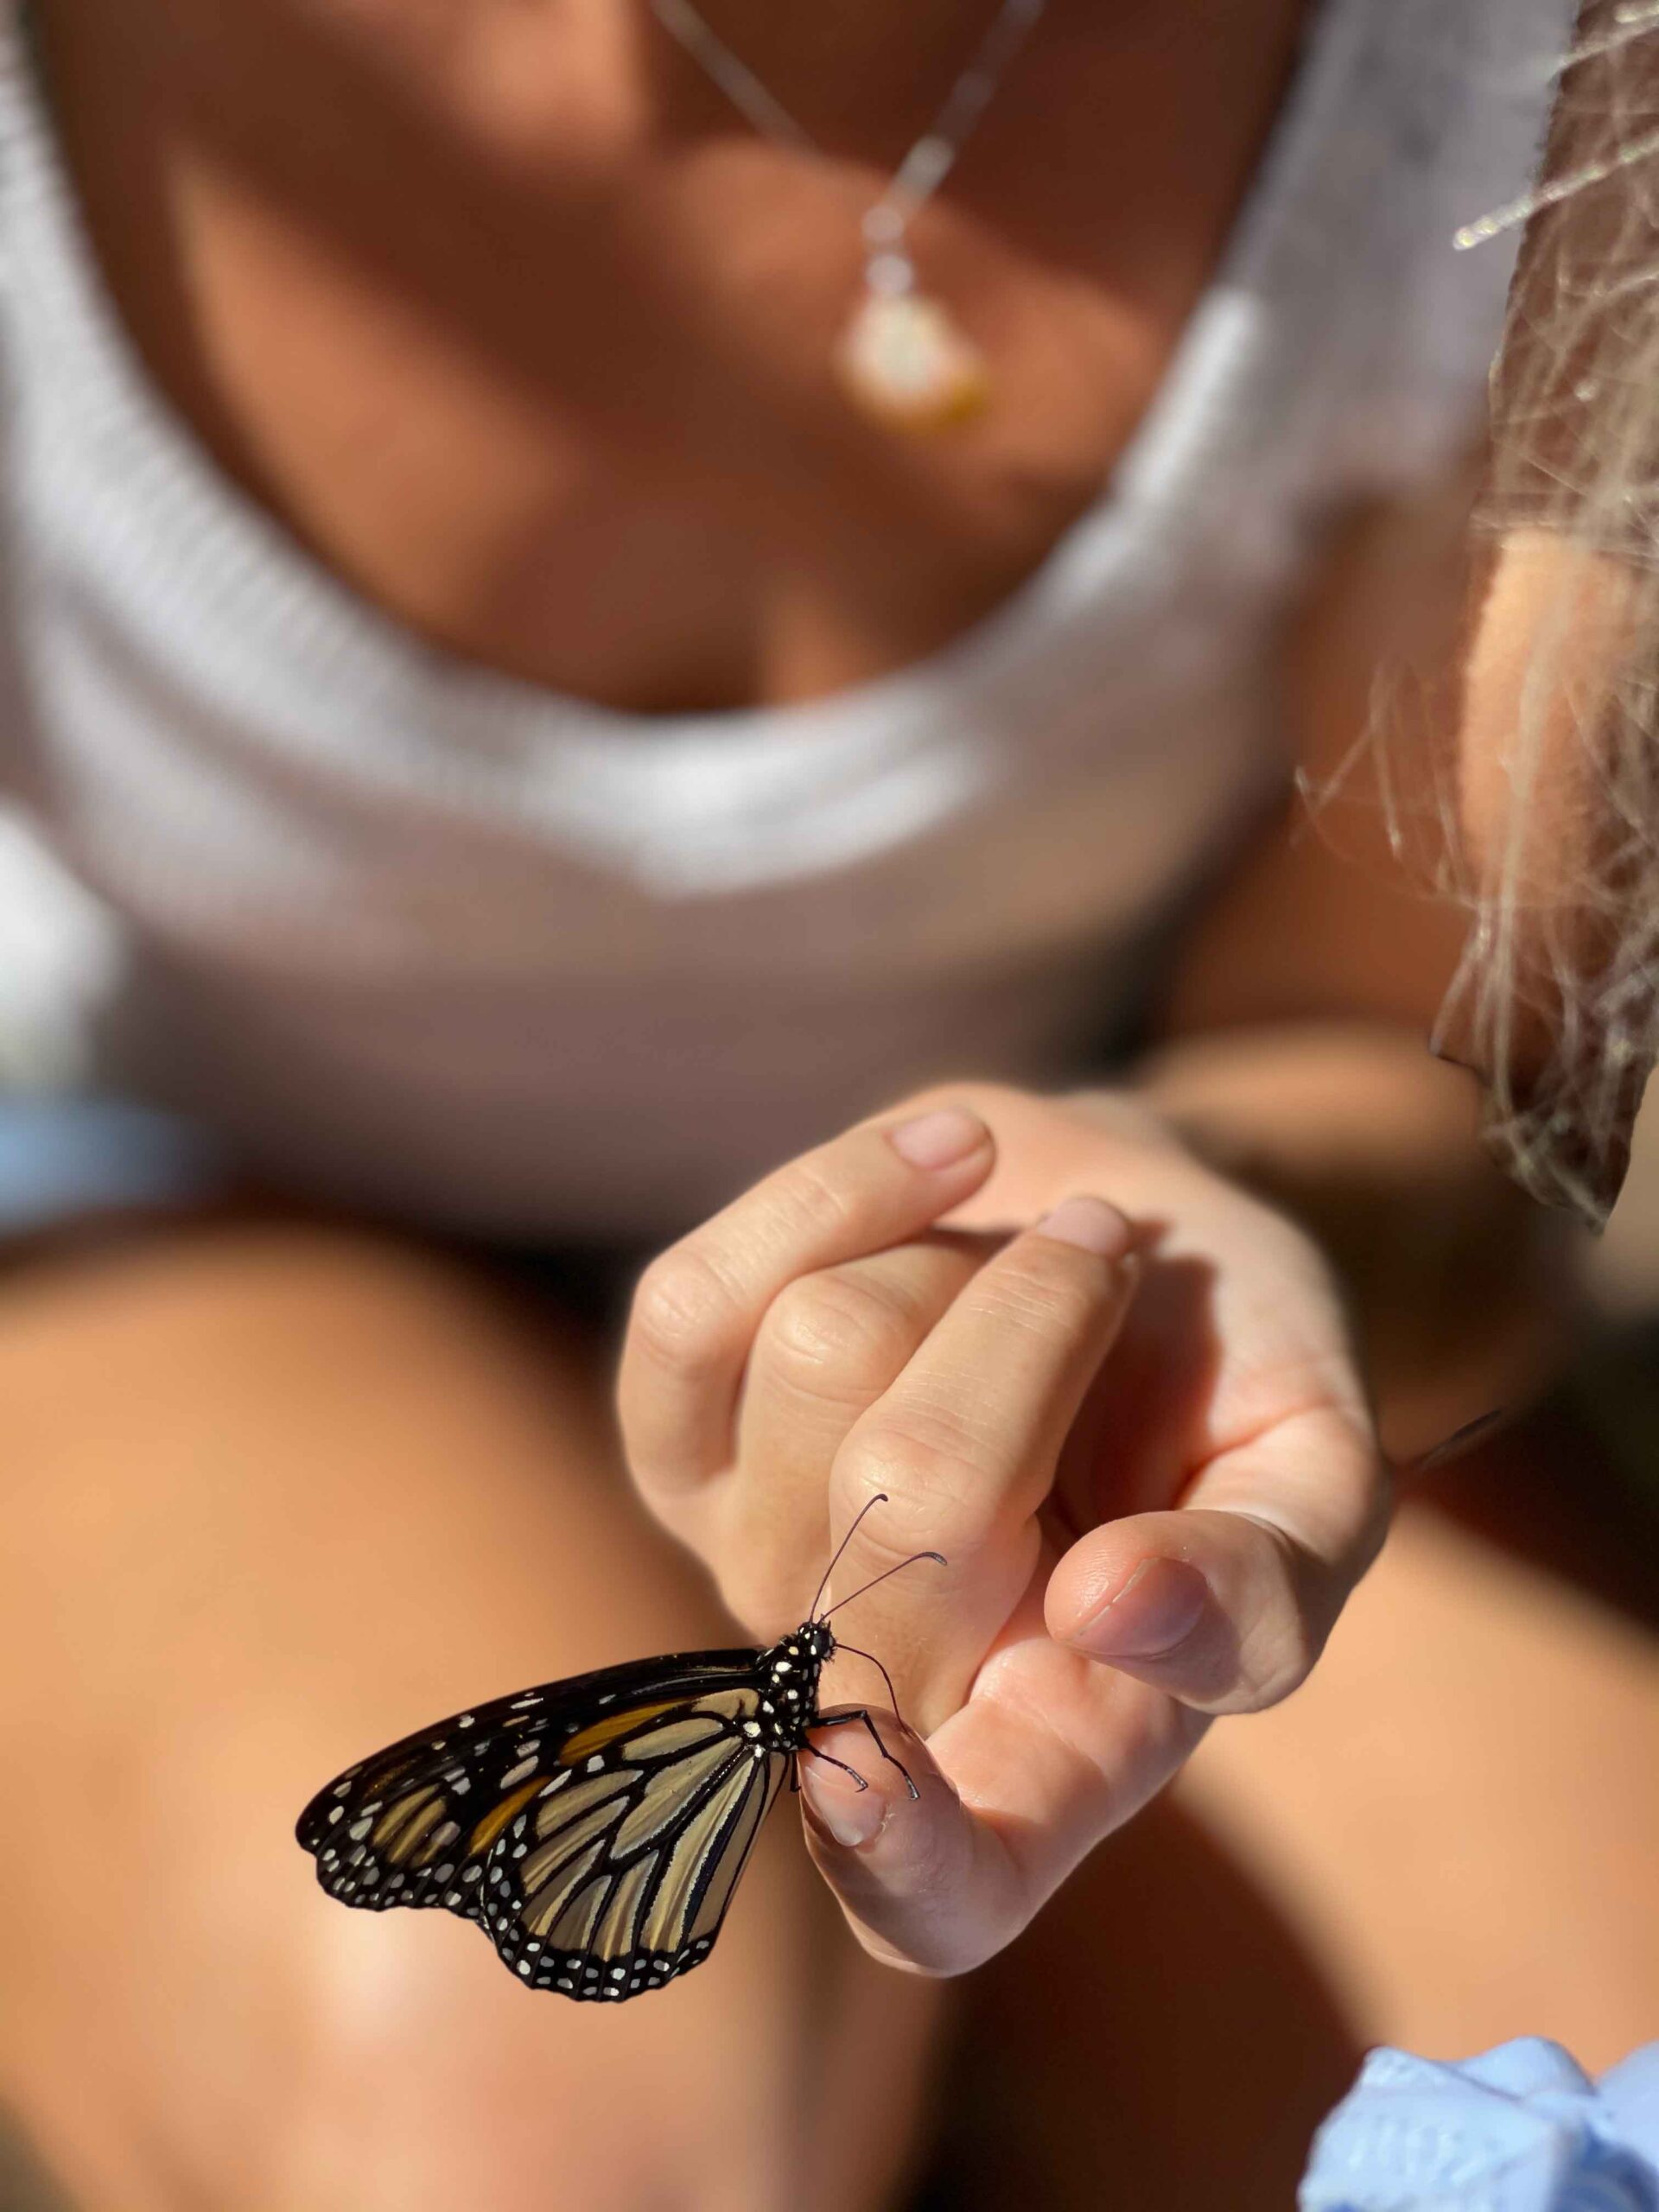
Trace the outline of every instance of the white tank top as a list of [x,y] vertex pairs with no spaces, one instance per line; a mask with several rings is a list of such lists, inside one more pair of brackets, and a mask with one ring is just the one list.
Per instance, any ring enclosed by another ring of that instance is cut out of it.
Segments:
[[[270,1175],[423,1218],[512,1236],[669,1235],[779,1160],[925,1080],[973,1073],[1045,1085],[1087,1075],[1144,980],[1149,944],[1286,772],[1271,651],[1293,593],[1332,518],[1358,499],[1408,493],[1451,459],[1474,429],[1510,268],[1502,244],[1457,256],[1453,231],[1521,189],[1533,163],[1572,0],[1322,0],[1267,159],[1154,406],[1099,501],[1010,601],[954,645],[893,676],[801,707],[640,721],[447,659],[365,604],[226,481],[147,380],[101,287],[22,41],[8,17],[0,49],[0,308],[8,671],[0,777],[29,832],[0,834],[0,1072],[110,1082],[207,1118]],[[75,897],[41,865],[40,846],[73,875]]]

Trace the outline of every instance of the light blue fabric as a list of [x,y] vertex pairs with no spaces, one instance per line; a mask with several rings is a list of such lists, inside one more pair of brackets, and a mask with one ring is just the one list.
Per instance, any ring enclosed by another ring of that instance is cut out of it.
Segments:
[[0,1238],[61,1226],[79,1215],[202,1200],[223,1183],[225,1163],[208,1139],[170,1116],[116,1100],[0,1098]]
[[1594,2083],[1561,2047],[1541,2037],[1514,2040],[1467,2062],[1443,2064],[1386,2048],[1369,2055],[1354,2088],[1320,2127],[1299,2197],[1300,2212],[1659,2212],[1659,2044],[1646,2046]]

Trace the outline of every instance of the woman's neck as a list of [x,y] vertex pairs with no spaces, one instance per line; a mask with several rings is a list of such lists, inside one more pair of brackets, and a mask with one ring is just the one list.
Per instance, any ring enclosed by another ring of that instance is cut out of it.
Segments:
[[[906,138],[925,130],[963,72],[969,67],[1007,0],[833,0],[821,7],[779,6],[777,0],[690,0],[703,24],[755,75],[771,95],[825,147],[857,155],[902,154]],[[1031,34],[1034,47],[1084,33],[1094,48],[1116,36],[1142,36],[1150,9],[1142,0],[1050,0],[1045,18]],[[663,50],[672,43],[652,28],[645,48],[652,77],[671,113],[695,61]],[[1181,13],[1182,0],[1166,0],[1161,18]],[[637,0],[641,19],[648,22],[651,0]]]
[[[700,18],[778,97],[786,89],[830,119],[833,103],[855,111],[863,103],[890,104],[896,92],[937,102],[955,75],[966,67],[1005,0],[841,0],[820,9],[777,5],[777,0],[691,0]],[[639,0],[647,15],[651,0]]]

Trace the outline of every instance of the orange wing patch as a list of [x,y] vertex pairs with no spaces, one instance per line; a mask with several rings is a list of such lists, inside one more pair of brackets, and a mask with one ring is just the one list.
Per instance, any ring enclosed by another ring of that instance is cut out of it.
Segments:
[[567,1739],[557,1753],[557,1764],[570,1767],[622,1736],[628,1734],[660,1715],[677,1709],[688,1702],[683,1698],[618,1711]]
[[469,1857],[479,1856],[497,1840],[514,1818],[546,1784],[548,1777],[543,1771],[500,1801],[477,1826],[468,1841],[467,1851]]

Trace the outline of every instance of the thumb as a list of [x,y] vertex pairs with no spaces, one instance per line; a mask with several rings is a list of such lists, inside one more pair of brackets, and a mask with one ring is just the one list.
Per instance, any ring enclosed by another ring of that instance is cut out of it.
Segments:
[[1240,1511],[1184,1510],[1110,1522],[1084,1537],[1058,1564],[1046,1593],[1046,1616],[1051,1636],[1084,1656],[1166,1692],[1198,1712],[1214,1714],[1259,1710],[1279,1701],[1306,1677],[1355,1578],[1347,1560],[1325,1560],[1274,1522]]

